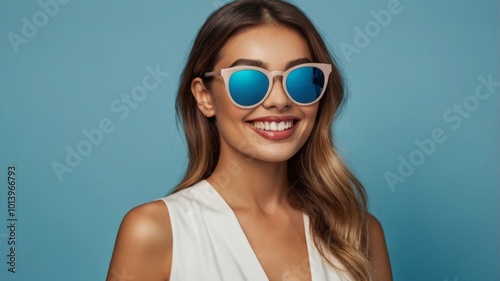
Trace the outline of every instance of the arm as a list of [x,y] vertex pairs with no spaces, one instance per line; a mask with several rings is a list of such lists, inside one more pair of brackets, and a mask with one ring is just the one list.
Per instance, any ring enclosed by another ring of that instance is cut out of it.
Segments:
[[375,281],[392,281],[392,274],[390,262],[386,244],[384,235],[382,227],[380,223],[375,217],[368,213],[368,240],[369,252],[370,254],[369,259],[371,263],[376,277]]
[[137,207],[129,211],[124,218],[119,229],[106,281],[140,281],[144,280],[153,281],[164,281],[169,279],[172,259],[172,231],[168,211],[163,201],[155,201]]

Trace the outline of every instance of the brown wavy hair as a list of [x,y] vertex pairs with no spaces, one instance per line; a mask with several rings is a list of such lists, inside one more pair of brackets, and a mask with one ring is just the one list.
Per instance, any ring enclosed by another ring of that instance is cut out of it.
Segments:
[[[243,0],[229,3],[212,13],[198,32],[181,77],[176,104],[176,108],[178,119],[184,129],[189,153],[189,162],[186,173],[180,184],[171,192],[174,193],[190,186],[210,176],[216,167],[220,150],[219,137],[214,118],[207,118],[198,110],[196,102],[191,92],[191,83],[194,78],[202,77],[205,72],[211,71],[220,58],[220,52],[228,41],[242,30],[266,24],[278,24],[297,31],[304,37],[307,42],[314,62],[332,64],[333,68],[326,91],[319,104],[315,125],[309,138],[301,149],[288,160],[288,175],[291,186],[288,193],[289,202],[293,207],[306,213],[310,218],[310,226],[314,243],[323,257],[332,267],[336,267],[327,257],[327,252],[335,256],[347,270],[354,280],[373,280],[373,274],[368,260],[367,215],[367,201],[365,191],[362,185],[348,169],[334,145],[331,129],[332,120],[345,98],[345,90],[341,73],[319,33],[305,14],[292,4],[277,0]],[[202,78],[206,84],[211,78]]]

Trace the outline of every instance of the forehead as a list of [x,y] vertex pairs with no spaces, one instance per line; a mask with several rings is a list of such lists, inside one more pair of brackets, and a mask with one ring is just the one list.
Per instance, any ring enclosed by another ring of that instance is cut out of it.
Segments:
[[263,61],[265,67],[274,70],[283,69],[289,62],[305,58],[311,59],[310,51],[307,43],[304,37],[298,32],[290,28],[275,24],[268,24],[246,29],[240,32],[227,42],[221,51],[219,62],[217,63],[216,68],[223,68],[230,67],[235,61],[243,59]]

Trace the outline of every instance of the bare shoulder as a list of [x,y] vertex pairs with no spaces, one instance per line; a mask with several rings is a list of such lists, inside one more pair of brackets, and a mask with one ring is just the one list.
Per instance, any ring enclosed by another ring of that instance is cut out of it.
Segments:
[[377,281],[392,281],[392,273],[389,256],[385,239],[383,228],[381,224],[374,216],[367,212],[368,221],[367,219],[368,229],[368,241],[370,257],[369,258],[375,272]]
[[170,270],[172,257],[172,232],[168,210],[164,202],[158,200],[135,207],[128,212],[123,219],[118,232],[107,278],[108,281],[117,280],[167,280],[170,274]]
[[367,219],[369,234],[377,236],[384,235],[383,230],[383,228],[380,222],[376,217],[369,213],[367,213]]
[[[169,246],[172,242],[171,240],[172,236],[170,222],[170,217],[168,211],[164,202],[159,200],[147,203],[136,207],[130,210],[125,216],[120,226],[120,229],[118,234],[120,238],[133,240],[137,244],[146,248],[151,247],[155,248],[159,245]],[[165,239],[165,237],[169,237],[171,239]]]

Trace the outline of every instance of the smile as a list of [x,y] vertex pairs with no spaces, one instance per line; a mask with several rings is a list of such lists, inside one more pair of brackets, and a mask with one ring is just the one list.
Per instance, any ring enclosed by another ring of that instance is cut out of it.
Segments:
[[292,120],[288,120],[290,121],[286,121],[274,122],[276,121],[270,122],[260,122],[262,121],[253,122],[253,126],[258,130],[271,131],[277,132],[278,131],[284,131],[289,129],[293,127],[294,125],[294,121]]

